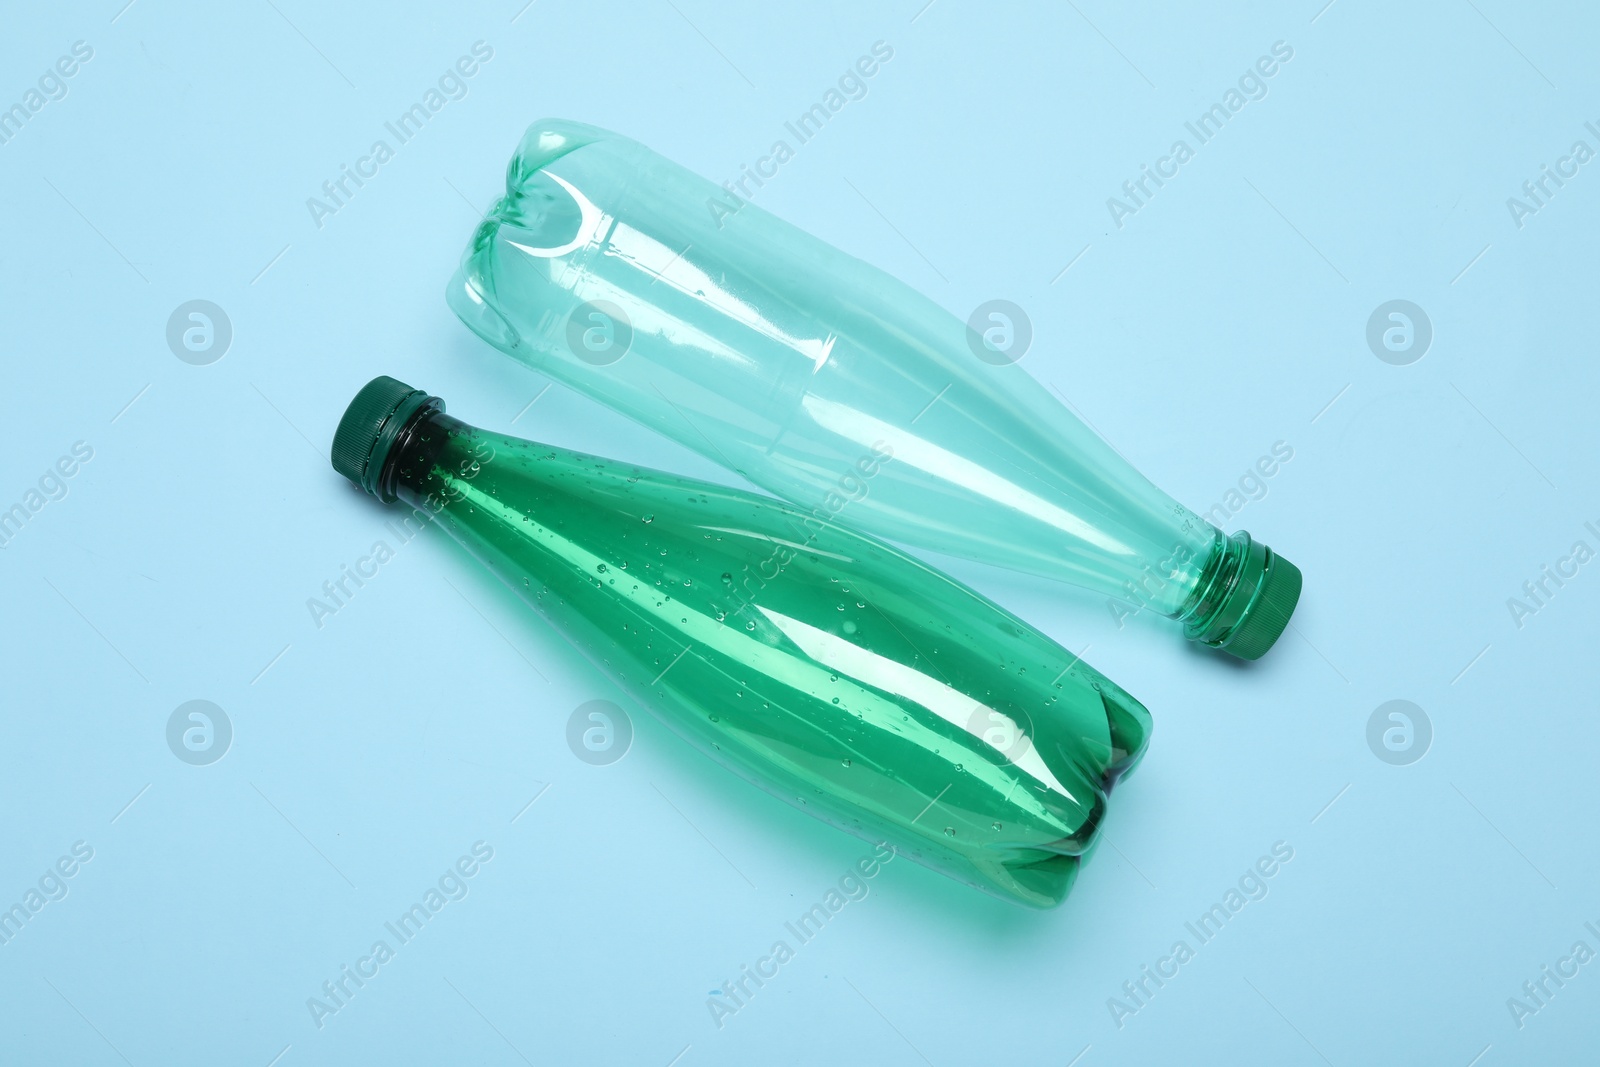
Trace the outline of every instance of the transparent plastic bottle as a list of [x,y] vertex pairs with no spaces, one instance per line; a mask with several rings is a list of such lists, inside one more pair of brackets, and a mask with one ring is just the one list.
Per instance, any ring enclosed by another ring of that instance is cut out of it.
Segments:
[[872,441],[886,441],[894,454],[866,497],[851,504],[850,523],[883,537],[1076,584],[1176,618],[1193,640],[1254,660],[1280,636],[1300,594],[1300,572],[1244,531],[1230,537],[1155,487],[1019,367],[979,360],[967,325],[904,284],[626,138],[583,124],[545,119],[529,128],[509,166],[506,192],[476,231],[446,292],[450,305],[471,328],[502,351],[714,459],[781,497],[808,506],[837,491],[838,478]]
[[[331,452],[334,469],[387,502],[400,500],[427,514],[634,695],[709,755],[801,809],[989,892],[1039,908],[1062,901],[1100,831],[1108,790],[1141,759],[1151,724],[1145,707],[1082,661],[994,603],[892,547],[842,527],[824,510],[806,512],[769,498],[476,429],[445,414],[439,399],[383,376],[359,391],[337,428]],[[856,470],[866,480],[879,474],[870,453]]]

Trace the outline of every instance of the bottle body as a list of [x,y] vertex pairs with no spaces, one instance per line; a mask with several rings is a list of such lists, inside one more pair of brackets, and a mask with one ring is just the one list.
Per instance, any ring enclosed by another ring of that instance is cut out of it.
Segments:
[[773,493],[807,507],[824,500],[859,457],[884,440],[895,456],[851,510],[850,522],[877,535],[1076,584],[1182,620],[1197,640],[1226,645],[1208,587],[1256,589],[1244,565],[1250,544],[1235,541],[1152,485],[1019,367],[978,359],[967,326],[913,289],[625,138],[575,123],[546,120],[529,129],[508,172],[507,193],[478,229],[446,294],[454,310],[480,335],[516,358],[732,468]]
[[770,499],[478,430],[436,411],[422,411],[386,459],[382,493],[425,511],[637,698],[712,757],[799,808],[985,890],[1038,908],[1060,903],[1095,839],[1110,787],[1136,764],[1147,744],[1150,717],[1140,703],[1049,639],[964,586],[880,542]]

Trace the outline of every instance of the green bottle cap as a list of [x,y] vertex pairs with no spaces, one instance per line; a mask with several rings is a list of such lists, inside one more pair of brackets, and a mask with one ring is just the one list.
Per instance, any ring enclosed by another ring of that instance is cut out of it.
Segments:
[[1259,659],[1276,641],[1287,627],[1302,590],[1302,572],[1292,563],[1242,530],[1227,538],[1225,550],[1196,595],[1196,605],[1185,618],[1185,633],[1190,639],[1246,660]]
[[1248,660],[1258,659],[1274,644],[1286,629],[1302,590],[1302,576],[1300,570],[1284,557],[1267,549],[1265,567],[1256,579],[1256,589],[1232,633],[1219,647],[1237,657]]
[[431,402],[439,410],[443,411],[443,402],[425,392],[388,376],[379,376],[368,383],[356,394],[340,421],[333,438],[330,458],[334,469],[367,492],[389,502],[397,498],[380,487],[380,478],[388,455],[400,433],[416,413]]

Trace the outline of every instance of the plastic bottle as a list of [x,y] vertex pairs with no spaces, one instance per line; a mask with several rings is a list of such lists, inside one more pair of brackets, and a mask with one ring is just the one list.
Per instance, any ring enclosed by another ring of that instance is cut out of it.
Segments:
[[[404,501],[442,527],[636,697],[712,757],[805,811],[990,892],[1040,908],[1061,902],[1098,833],[1109,788],[1140,759],[1151,723],[1144,707],[1085,663],[994,603],[894,548],[844,528],[823,511],[808,513],[756,494],[624,465],[471,427],[445,414],[441,400],[382,376],[358,392],[341,421],[331,449],[334,469],[386,502]],[[882,470],[869,454],[856,474],[869,481]]]
[[849,522],[880,536],[1083,586],[1178,619],[1189,638],[1251,660],[1262,655],[1284,631],[1301,590],[1299,569],[1242,531],[1230,537],[1152,485],[1023,370],[988,358],[996,350],[948,312],[902,283],[626,138],[587,125],[546,119],[529,128],[509,166],[506,192],[477,229],[447,292],[449,304],[470,327],[503,352],[701,452],[783,498],[808,506],[826,498],[841,474],[875,441],[889,441],[895,456],[851,510]]

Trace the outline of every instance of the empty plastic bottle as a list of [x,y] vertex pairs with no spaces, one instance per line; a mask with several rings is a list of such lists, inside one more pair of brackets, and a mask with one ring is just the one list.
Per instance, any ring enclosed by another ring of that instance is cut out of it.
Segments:
[[850,511],[849,522],[880,536],[1084,586],[1178,619],[1189,638],[1250,660],[1261,656],[1283,632],[1301,590],[1299,570],[1243,531],[1230,537],[1151,484],[1019,367],[996,357],[995,347],[926,296],[626,138],[587,125],[547,119],[529,128],[510,164],[505,192],[475,233],[447,292],[450,305],[471,328],[502,351],[724,464],[781,497],[808,506],[826,498],[841,475],[875,441],[889,442],[895,456]]
[[[1122,689],[1001,607],[896,549],[840,526],[822,509],[809,513],[756,494],[656,472],[477,429],[448,416],[440,399],[382,376],[359,391],[339,424],[332,447],[333,468],[385,502],[400,500],[428,515],[632,693],[713,758],[810,813],[990,892],[1040,908],[1061,902],[1098,833],[1110,787],[1143,755],[1150,727],[1149,712]],[[865,481],[881,476],[880,461],[867,456],[855,475]]]

